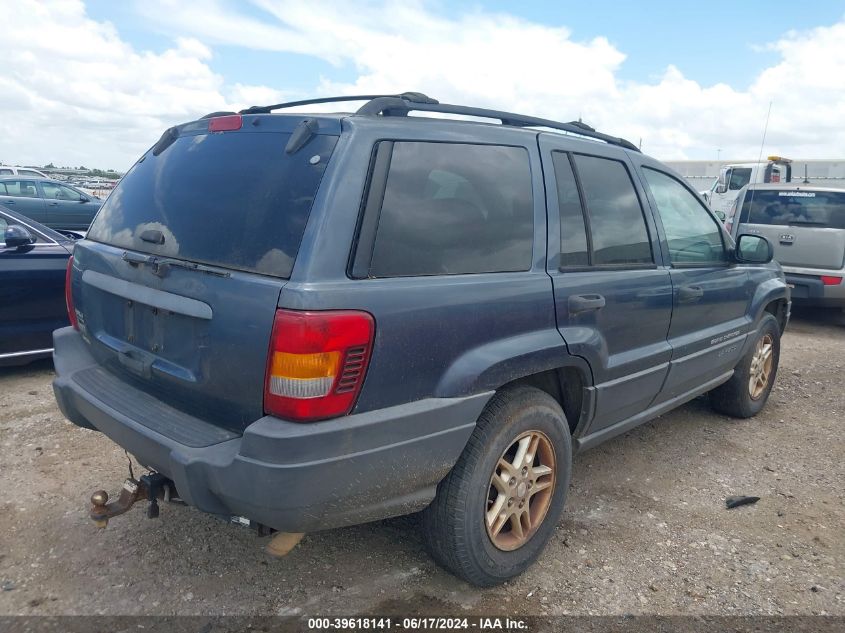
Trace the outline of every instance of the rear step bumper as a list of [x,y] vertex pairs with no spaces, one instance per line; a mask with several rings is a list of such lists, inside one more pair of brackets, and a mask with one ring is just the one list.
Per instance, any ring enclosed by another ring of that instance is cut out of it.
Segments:
[[173,480],[181,497],[192,506],[214,514],[243,516],[285,532],[305,532],[361,523],[421,510],[433,499],[437,484],[456,462],[474,428],[476,419],[493,393],[485,393],[463,398],[436,398],[321,422],[301,424],[266,416],[249,425],[240,437],[161,403],[99,366],[78,332],[69,327],[54,332],[54,359],[57,376],[52,385],[61,412],[76,425],[101,431],[143,463]]

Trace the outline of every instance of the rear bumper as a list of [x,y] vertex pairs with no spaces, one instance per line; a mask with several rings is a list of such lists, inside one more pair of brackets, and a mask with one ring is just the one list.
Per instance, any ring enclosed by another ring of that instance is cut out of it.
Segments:
[[282,531],[304,532],[366,522],[417,511],[431,503],[438,483],[457,461],[474,427],[476,419],[493,393],[485,393],[463,398],[432,399],[322,422],[298,424],[267,416],[255,421],[239,436],[225,432],[156,401],[156,420],[172,415],[181,425],[172,433],[163,424],[151,429],[149,412],[136,409],[150,397],[128,384],[120,383],[119,394],[90,389],[92,372],[114,382],[120,380],[97,365],[78,332],[68,327],[54,333],[56,378],[52,386],[61,412],[76,425],[99,430],[131,453],[143,464],[171,478],[185,501],[201,510],[215,514],[243,516]]
[[845,280],[838,285],[824,285],[820,278],[821,274],[829,274],[833,276],[843,276],[843,271],[823,272],[814,275],[794,273],[785,270],[786,281],[791,287],[791,297],[793,302],[800,305],[810,305],[824,307],[838,307],[845,308]]

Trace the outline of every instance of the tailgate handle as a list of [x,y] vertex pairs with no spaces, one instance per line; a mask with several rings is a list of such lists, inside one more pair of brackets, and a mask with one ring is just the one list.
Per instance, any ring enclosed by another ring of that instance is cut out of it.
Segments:
[[599,310],[606,305],[606,300],[602,295],[596,294],[580,295],[569,296],[568,303],[569,312],[573,314],[582,312]]
[[136,374],[145,378],[151,378],[151,370],[152,360],[134,359],[132,350],[128,350],[123,350],[118,353],[118,360],[124,367]]

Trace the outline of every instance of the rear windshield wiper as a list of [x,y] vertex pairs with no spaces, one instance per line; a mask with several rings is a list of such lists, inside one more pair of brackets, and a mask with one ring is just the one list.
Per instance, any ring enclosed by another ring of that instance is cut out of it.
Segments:
[[177,267],[189,270],[192,270],[226,278],[230,277],[231,273],[200,264],[177,259],[167,258],[160,258],[152,255],[146,256],[136,254],[128,252],[124,252],[122,259],[132,265],[149,265],[153,274],[163,277],[169,267]]

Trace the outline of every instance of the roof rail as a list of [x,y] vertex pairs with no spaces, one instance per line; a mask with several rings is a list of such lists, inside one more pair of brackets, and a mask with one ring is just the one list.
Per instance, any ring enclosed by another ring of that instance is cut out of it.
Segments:
[[359,109],[356,114],[363,115],[405,116],[411,111],[423,111],[497,119],[504,125],[519,127],[545,127],[599,140],[631,150],[641,152],[638,147],[625,139],[604,134],[579,121],[574,121],[567,123],[495,110],[456,105],[442,104],[433,99],[417,100],[406,98],[408,94],[416,95],[419,93],[406,93],[402,95],[375,97]]
[[264,106],[252,106],[238,112],[241,114],[266,114],[275,110],[299,106],[327,103],[358,101],[366,101],[370,102],[380,99],[398,99],[405,103],[426,104],[430,105],[439,103],[437,101],[421,93],[413,92],[405,92],[405,93],[389,95],[363,95],[341,96],[312,99],[288,102]]

